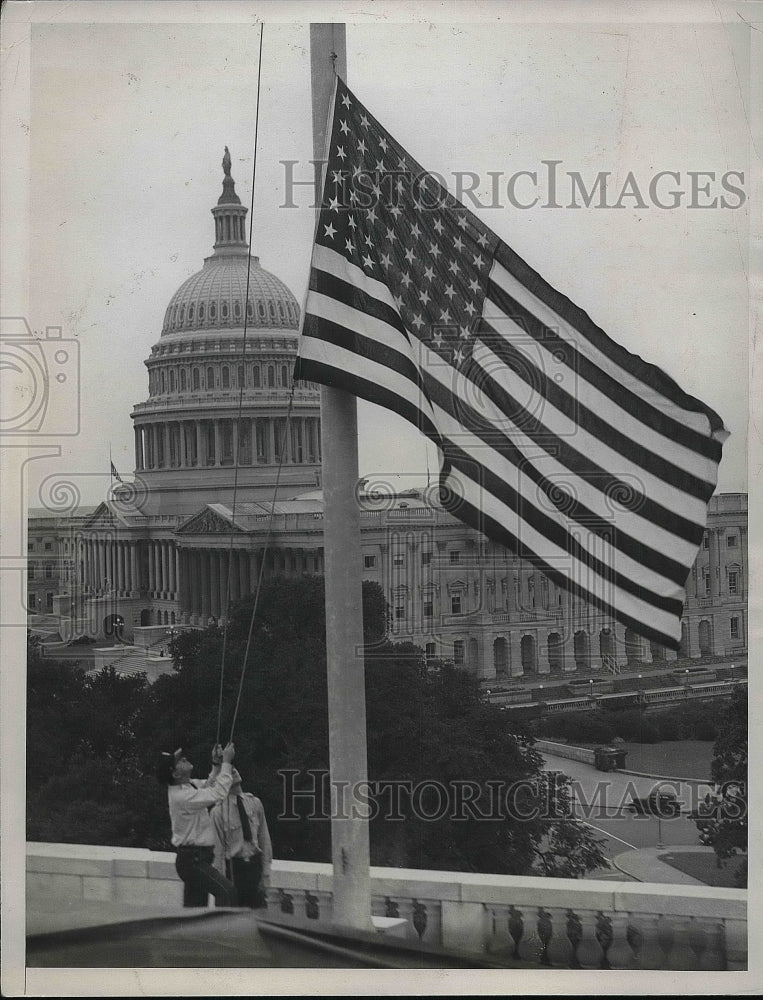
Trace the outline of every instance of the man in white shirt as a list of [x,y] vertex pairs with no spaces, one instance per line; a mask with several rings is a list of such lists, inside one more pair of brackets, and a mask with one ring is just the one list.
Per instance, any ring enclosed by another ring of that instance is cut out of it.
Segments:
[[233,768],[233,779],[229,794],[225,800],[214,806],[210,814],[216,833],[215,864],[219,871],[226,873],[234,881],[239,905],[255,909],[266,907],[265,889],[269,881],[273,853],[271,841],[263,806],[261,800],[251,793],[242,791],[240,772]]
[[172,843],[176,851],[176,870],[184,885],[183,906],[188,907],[206,906],[209,893],[213,894],[218,906],[235,906],[237,902],[235,886],[213,866],[215,834],[208,809],[227,798],[233,780],[231,764],[235,756],[233,743],[228,743],[223,751],[218,744],[212,751],[213,768],[207,781],[196,781],[191,778],[193,766],[180,748],[173,754],[165,754],[157,773],[158,780],[168,785],[168,801],[172,832]]

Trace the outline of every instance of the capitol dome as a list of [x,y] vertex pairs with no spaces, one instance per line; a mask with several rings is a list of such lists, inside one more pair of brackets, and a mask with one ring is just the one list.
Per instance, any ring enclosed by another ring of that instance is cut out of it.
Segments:
[[293,294],[281,280],[261,267],[257,256],[250,256],[246,233],[245,219],[247,212],[235,191],[235,184],[230,173],[230,154],[225,148],[223,190],[217,203],[211,210],[215,221],[214,253],[206,259],[203,268],[184,282],[171,298],[165,313],[162,337],[181,332],[234,329],[244,326],[244,308],[247,328],[298,330],[299,324],[299,306]]
[[[248,328],[279,328],[297,330],[299,325],[299,304],[284,282],[261,266],[257,257],[244,253],[213,255],[206,260],[203,268],[184,282],[171,298],[166,311],[162,331],[162,336],[184,331],[213,330],[239,328],[243,326],[245,300]],[[247,299],[247,259],[251,261],[249,276],[249,294]]]

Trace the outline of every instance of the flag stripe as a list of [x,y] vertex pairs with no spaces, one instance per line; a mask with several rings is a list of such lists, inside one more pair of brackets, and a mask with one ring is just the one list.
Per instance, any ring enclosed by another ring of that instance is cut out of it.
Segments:
[[[499,315],[485,315],[483,322],[496,335],[490,338],[490,346],[509,363],[520,355],[524,360],[518,371],[524,371],[528,363],[534,364],[539,391],[555,400],[555,404],[598,436],[611,435],[610,442],[620,441],[619,447],[666,480],[680,482],[683,475],[686,487],[705,500],[713,493],[712,480],[717,461],[693,449],[693,442],[699,435],[657,413],[658,419],[635,419],[631,410],[621,404],[628,394],[620,387],[619,394],[615,381],[594,366],[569,343],[562,340],[497,287],[493,286],[486,301]],[[557,385],[545,375],[545,370],[559,369],[566,377]],[[574,396],[563,389],[567,383],[574,387]],[[509,323],[508,336],[501,336],[502,328]],[[561,355],[569,356],[569,364],[558,361]],[[654,412],[642,407],[641,417]],[[721,447],[717,442],[709,441],[713,448]],[[527,342],[531,337],[534,351]],[[673,437],[666,436],[675,430]],[[657,461],[664,454],[666,459]]]
[[[522,421],[522,428],[539,448],[557,457],[561,463],[577,475],[584,477],[610,495],[622,489],[631,490],[627,477],[632,477],[639,485],[638,493],[644,497],[643,510],[649,518],[666,529],[698,543],[703,531],[702,514],[703,508],[698,500],[656,479],[621,455],[582,432],[574,437],[577,448],[573,448],[569,442],[574,435],[554,435],[529,412]],[[491,372],[491,376],[482,379],[482,388],[485,396],[491,399],[498,413],[511,413],[517,410],[517,401]],[[598,463],[605,459],[609,462],[608,468]],[[588,455],[595,455],[599,462],[589,459]],[[551,407],[544,407],[544,416],[550,411]],[[475,366],[480,363],[475,357]],[[492,366],[484,365],[490,371]]]
[[[631,538],[625,529],[626,524],[643,530],[644,520],[637,515],[624,519],[618,509],[617,521],[614,515],[617,505],[612,500],[612,494],[600,493],[584,480],[576,477],[549,479],[537,464],[529,461],[521,448],[506,438],[500,440],[488,433],[479,433],[480,422],[475,415],[467,431],[464,418],[473,417],[463,400],[454,398],[445,385],[430,377],[425,379],[427,393],[435,410],[436,423],[443,437],[446,453],[448,441],[461,442],[469,440],[474,450],[481,454],[480,464],[504,462],[504,475],[520,473],[525,481],[524,501],[529,505],[535,497],[543,510],[563,519],[567,528],[573,518],[589,531],[612,539],[612,543],[625,554],[641,560],[646,565],[682,586],[687,574],[685,559],[690,559],[697,545],[669,532],[660,532],[656,539],[663,544],[661,549],[650,548],[637,538]],[[564,502],[562,511],[558,510],[552,499],[562,486],[590,501],[591,507],[587,507],[572,495],[570,503]],[[556,472],[559,467],[552,453],[547,463],[550,472]],[[630,494],[631,503],[639,499]],[[597,507],[596,513],[591,509],[595,503]],[[493,454],[485,454],[488,448]]]
[[463,464],[451,463],[449,478],[459,484],[454,494],[461,495],[488,516],[503,524],[508,532],[515,536],[520,551],[531,553],[543,551],[545,560],[552,564],[563,565],[567,562],[566,578],[577,583],[586,597],[602,601],[611,609],[619,607],[629,610],[635,620],[652,622],[662,632],[675,639],[672,629],[676,614],[680,616],[682,601],[663,599],[658,605],[653,596],[630,581],[629,588],[620,588],[617,581],[598,574],[595,568],[563,548],[551,545],[542,533],[537,533],[519,518],[513,507],[490,489],[486,490],[469,475],[470,462]]
[[[656,407],[670,417],[678,410],[701,436],[709,426],[710,431],[725,434],[721,419],[712,409],[684,392],[673,380],[657,367],[646,363],[617,344],[591,320],[587,314],[549,284],[505,243],[499,240],[494,257],[508,279],[504,285],[497,268],[492,275],[508,292],[543,321],[538,305],[545,306],[551,313],[549,326],[554,327],[561,320],[580,335],[576,342],[592,361],[629,389],[632,388],[643,405]],[[707,453],[720,459],[720,450]]]
[[[483,511],[474,501],[480,498],[467,499],[460,499],[456,516],[476,530],[481,532],[534,565],[559,586],[610,615],[645,638],[653,640],[670,648],[675,646],[680,636],[676,636],[675,630],[668,625],[666,631],[659,630],[652,615],[640,617],[633,614],[631,609],[625,610],[621,607],[614,607],[608,602],[592,594],[578,583],[560,572],[556,565],[523,547],[508,529],[503,518],[494,517],[491,511]],[[448,489],[452,475],[444,475],[442,484]]]

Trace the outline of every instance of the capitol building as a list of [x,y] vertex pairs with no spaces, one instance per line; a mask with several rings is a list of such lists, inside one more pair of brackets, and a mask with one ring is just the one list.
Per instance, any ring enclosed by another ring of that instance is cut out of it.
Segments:
[[[246,238],[246,215],[227,167],[222,192],[213,208],[214,246],[198,272],[182,283],[167,305],[160,334],[145,363],[148,375],[147,399],[134,405],[135,474],[117,485],[97,508],[68,521],[30,510],[28,605],[31,626],[40,615],[55,615],[62,635],[78,632],[83,621],[95,637],[116,636],[145,650],[165,641],[168,628],[225,623],[227,603],[253,592],[260,575],[296,576],[323,573],[320,406],[320,387],[291,380],[298,347],[300,308],[290,289],[250,254]],[[392,614],[391,638],[418,643],[428,656],[453,660],[491,683],[524,675],[619,669],[626,665],[676,658],[675,654],[639,636],[558,587],[535,568],[454,518],[441,507],[435,483],[401,493],[384,482],[360,481],[358,496],[361,509],[362,578],[381,584]],[[718,494],[710,500],[708,529],[688,581],[681,655],[693,657],[739,655],[747,650],[747,494]]]

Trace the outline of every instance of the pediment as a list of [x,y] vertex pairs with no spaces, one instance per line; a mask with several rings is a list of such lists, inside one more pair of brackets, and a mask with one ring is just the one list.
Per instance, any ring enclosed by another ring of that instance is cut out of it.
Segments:
[[232,523],[232,521],[210,506],[206,506],[182,525],[177,531],[177,535],[198,535],[242,533],[242,529]]
[[116,516],[104,500],[96,509],[84,523],[82,527],[88,530],[104,530],[115,529],[124,524],[122,520]]

